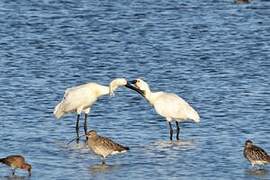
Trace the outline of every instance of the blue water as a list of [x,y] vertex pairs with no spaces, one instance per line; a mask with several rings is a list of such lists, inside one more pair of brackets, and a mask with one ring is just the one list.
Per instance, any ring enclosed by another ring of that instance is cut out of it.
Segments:
[[[263,171],[253,170],[242,154],[243,144],[249,138],[270,153],[269,133],[270,91],[270,0],[254,0],[251,4],[235,5],[232,0],[180,0],[114,1],[76,0],[44,0],[40,1],[28,0],[1,0],[0,5],[0,127],[0,158],[12,154],[22,154],[33,167],[32,179],[270,179],[270,167],[266,166]],[[201,117],[201,124],[182,123],[180,132],[181,142],[169,142],[168,124],[137,93],[125,88],[120,88],[114,97],[104,96],[93,106],[89,119],[89,128],[131,148],[128,153],[108,158],[106,167],[100,166],[100,159],[88,151],[81,142],[80,146],[73,144],[67,145],[68,141],[75,137],[75,115],[71,114],[58,121],[54,117],[52,113],[55,106],[61,99],[66,88],[89,82],[97,82],[106,86],[113,78],[124,77],[130,80],[141,77],[148,82],[153,91],[161,90],[178,94],[198,110]],[[6,166],[0,165],[0,178],[9,179],[10,171]],[[28,174],[18,169],[16,179],[24,179]]]

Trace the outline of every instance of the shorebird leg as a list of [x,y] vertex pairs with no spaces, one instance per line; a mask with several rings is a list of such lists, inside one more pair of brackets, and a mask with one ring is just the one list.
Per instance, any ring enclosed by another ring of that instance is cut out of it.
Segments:
[[106,164],[105,159],[106,158],[102,157],[102,165],[105,165]]
[[79,142],[79,124],[80,114],[77,115],[76,129],[77,138],[76,141],[78,145]]
[[12,168],[12,174],[14,177],[15,173],[15,168]]
[[[87,133],[87,120],[88,114],[85,114],[84,127],[85,136]],[[86,140],[88,140],[88,137],[86,135]]]
[[170,133],[170,139],[172,142],[173,131],[171,123],[169,121]]
[[179,123],[176,121],[177,132],[176,139],[179,140],[179,131],[180,133]]

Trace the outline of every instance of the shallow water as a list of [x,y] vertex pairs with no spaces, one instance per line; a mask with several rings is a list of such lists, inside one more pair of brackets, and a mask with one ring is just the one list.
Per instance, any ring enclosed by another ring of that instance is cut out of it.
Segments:
[[[270,87],[270,2],[265,0],[255,0],[250,4],[236,5],[230,0],[206,1],[193,0],[173,1],[113,1],[63,0],[59,1],[47,0],[40,1],[26,0],[9,1],[5,0],[0,2],[0,98],[1,136],[0,157],[12,154],[23,154],[33,167],[32,179],[95,179],[131,179],[270,179],[269,166],[262,170],[253,170],[250,165],[242,156],[243,143],[248,137],[270,152],[269,137]],[[108,166],[102,166],[99,158],[89,152],[82,142],[79,147],[75,144],[66,145],[75,135],[75,115],[71,114],[58,121],[52,116],[53,108],[61,99],[66,88],[92,81],[106,85],[115,77],[124,77],[130,80],[142,76],[153,90],[161,90],[177,93],[197,109],[201,117],[201,124],[181,123],[181,142],[170,142],[167,123],[137,94],[125,88],[118,89],[115,97],[102,97],[92,108],[89,121],[89,128],[97,130],[101,134],[130,147],[130,152],[107,158]],[[9,177],[10,171],[4,165],[0,165],[0,176],[4,179],[27,179],[26,172],[18,171],[16,177]]]

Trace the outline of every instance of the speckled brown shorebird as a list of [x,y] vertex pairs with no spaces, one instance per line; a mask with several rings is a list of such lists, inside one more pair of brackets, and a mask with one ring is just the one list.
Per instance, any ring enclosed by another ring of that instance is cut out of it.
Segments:
[[31,176],[31,172],[32,166],[30,164],[26,163],[24,157],[20,155],[11,155],[4,158],[1,158],[0,161],[1,163],[6,164],[6,165],[11,167],[12,169],[12,175],[15,175],[15,171],[17,168],[22,169],[28,171],[29,175],[30,176]]
[[250,140],[247,140],[245,143],[244,152],[243,150],[244,156],[252,165],[253,166],[257,164],[258,165],[262,165],[270,163],[270,156],[261,148],[253,144],[254,143]]
[[98,135],[96,131],[94,130],[92,130],[87,133],[88,141],[87,139],[87,143],[89,148],[96,154],[102,157],[102,164],[105,164],[105,158],[110,155],[127,152],[128,149],[129,151],[129,148],[114,142],[111,139]]

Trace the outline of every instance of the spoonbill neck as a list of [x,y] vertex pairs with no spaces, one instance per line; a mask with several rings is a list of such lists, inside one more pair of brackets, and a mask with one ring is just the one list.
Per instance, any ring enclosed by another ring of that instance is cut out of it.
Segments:
[[99,88],[97,88],[97,92],[96,92],[98,96],[101,96],[106,95],[110,93],[110,88],[107,86],[99,85]]
[[151,92],[150,88],[149,90],[146,90],[145,93],[145,99],[152,105],[154,105],[156,99],[160,94],[160,92]]

